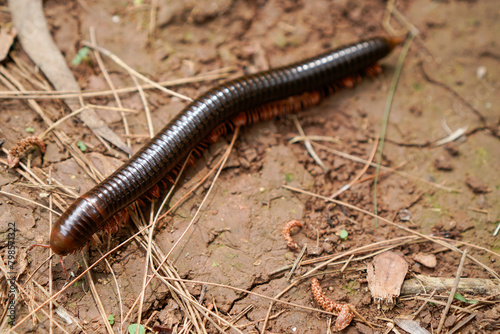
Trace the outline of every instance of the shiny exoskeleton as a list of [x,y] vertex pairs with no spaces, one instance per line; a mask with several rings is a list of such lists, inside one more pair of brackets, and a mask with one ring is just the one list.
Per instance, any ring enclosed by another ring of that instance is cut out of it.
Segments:
[[207,136],[218,126],[241,112],[278,100],[323,88],[351,75],[356,74],[374,64],[389,53],[399,41],[390,38],[378,37],[354,43],[291,65],[239,78],[220,85],[210,90],[191,103],[171,121],[127,162],[111,175],[73,203],[56,222],[50,237],[50,246],[54,252],[60,255],[66,255],[79,249],[86,244],[93,234],[105,227],[108,220],[137,199],[161,180]]

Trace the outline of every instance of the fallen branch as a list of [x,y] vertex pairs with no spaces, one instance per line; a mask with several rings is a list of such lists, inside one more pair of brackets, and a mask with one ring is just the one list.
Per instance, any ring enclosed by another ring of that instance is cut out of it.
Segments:
[[[401,291],[401,295],[412,295],[426,293],[435,290],[438,292],[448,291],[452,288],[455,278],[449,278],[433,277],[421,275],[417,275],[416,278],[409,279],[404,282]],[[500,294],[500,285],[495,283],[494,280],[475,278],[461,278],[457,289],[462,293],[474,295],[495,295]]]

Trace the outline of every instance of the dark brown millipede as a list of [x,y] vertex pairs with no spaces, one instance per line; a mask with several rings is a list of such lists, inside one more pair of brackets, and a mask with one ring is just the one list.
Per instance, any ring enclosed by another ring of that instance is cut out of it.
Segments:
[[387,55],[401,40],[391,38],[377,37],[348,45],[295,64],[239,78],[222,84],[210,90],[191,103],[171,121],[127,162],[106,179],[82,196],[75,200],[56,222],[51,232],[50,247],[57,254],[62,256],[77,251],[87,243],[94,233],[105,228],[111,218],[150,190],[159,182],[165,179],[192,150],[211,143],[233,126],[252,123],[262,119],[269,119],[277,115],[300,110],[310,105],[318,103],[321,98],[337,88],[351,85],[343,80],[364,74],[379,60]]

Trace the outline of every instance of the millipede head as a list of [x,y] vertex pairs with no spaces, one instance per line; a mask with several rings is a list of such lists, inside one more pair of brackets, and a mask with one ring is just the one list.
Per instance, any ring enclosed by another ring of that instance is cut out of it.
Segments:
[[65,256],[74,253],[82,248],[82,243],[73,238],[69,238],[60,233],[57,228],[53,228],[51,232],[50,241],[50,247],[53,252],[61,256]]

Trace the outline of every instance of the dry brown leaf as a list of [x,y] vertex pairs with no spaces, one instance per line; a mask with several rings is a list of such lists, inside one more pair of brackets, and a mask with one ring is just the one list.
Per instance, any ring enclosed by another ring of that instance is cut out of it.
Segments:
[[395,317],[394,321],[396,325],[397,325],[404,330],[410,333],[417,334],[429,334],[429,331],[420,326],[420,324],[416,321],[408,319],[396,318]]
[[0,30],[0,61],[3,61],[7,56],[15,38],[17,34],[17,30],[13,27],[9,29],[8,27],[2,26]]
[[385,310],[392,309],[395,304],[395,300],[400,294],[400,290],[407,272],[408,270],[408,264],[403,257],[393,252],[385,252],[374,257],[373,264],[369,264],[367,270],[367,276],[368,284],[371,294],[378,306]]

